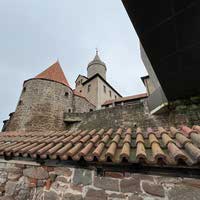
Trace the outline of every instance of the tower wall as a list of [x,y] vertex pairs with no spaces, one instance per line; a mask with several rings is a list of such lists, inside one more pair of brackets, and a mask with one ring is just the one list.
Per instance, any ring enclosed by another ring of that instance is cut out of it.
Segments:
[[73,112],[74,108],[73,101],[73,94],[72,90],[68,87],[62,84],[53,81],[38,79],[30,79],[24,83],[23,90],[15,112],[10,121],[6,129],[6,131],[24,130],[28,131],[45,130],[65,130],[65,125],[63,119],[64,113],[69,112]]
[[98,64],[93,64],[87,67],[89,68],[87,70],[88,74],[88,78],[90,78],[96,74],[98,73],[100,75],[106,80],[106,68],[104,66],[97,63]]

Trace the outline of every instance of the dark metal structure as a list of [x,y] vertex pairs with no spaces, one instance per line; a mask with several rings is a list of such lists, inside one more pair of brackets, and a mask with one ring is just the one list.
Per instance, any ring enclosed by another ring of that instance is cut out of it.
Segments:
[[122,0],[125,7],[138,35],[142,45],[150,61],[154,71],[159,81],[166,96],[169,101],[199,95],[200,93],[200,0]]

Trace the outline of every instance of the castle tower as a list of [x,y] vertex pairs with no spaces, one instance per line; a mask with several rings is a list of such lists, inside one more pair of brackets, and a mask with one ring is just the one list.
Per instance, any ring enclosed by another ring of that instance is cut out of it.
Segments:
[[63,72],[59,62],[56,62],[46,70],[34,78],[28,80],[24,82],[23,89],[15,112],[9,121],[6,131],[24,130],[28,131],[45,130],[65,130],[65,124],[63,119],[64,113],[69,112],[73,112],[74,107],[73,102],[73,92]]
[[101,60],[98,54],[98,49],[96,52],[95,58],[88,64],[87,71],[87,77],[90,78],[95,75],[98,74],[103,78],[106,80],[106,70],[107,72],[106,64],[103,62]]

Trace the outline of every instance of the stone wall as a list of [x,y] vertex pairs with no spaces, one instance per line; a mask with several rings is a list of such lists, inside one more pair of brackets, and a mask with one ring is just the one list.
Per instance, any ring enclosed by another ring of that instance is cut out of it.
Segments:
[[90,109],[94,110],[96,108],[92,104],[85,99],[74,95],[72,89],[62,84],[55,82],[47,80],[37,79],[32,79],[25,82],[23,88],[15,113],[11,116],[10,120],[6,122],[5,131],[17,131],[21,130],[28,131],[35,131],[58,130],[66,130],[66,126],[64,122],[64,113],[73,112],[79,112],[81,113],[90,111]]
[[74,112],[77,113],[83,113],[92,111],[96,109],[96,108],[97,107],[92,104],[86,99],[82,97],[80,97],[76,95],[74,95],[74,105],[75,109]]
[[21,96],[15,112],[11,119],[7,128],[7,131],[24,130],[28,131],[43,130],[60,130],[65,129],[65,125],[63,121],[63,116],[66,111],[67,113],[69,109],[73,110],[73,103],[72,105],[73,97],[73,91],[69,88],[59,83],[47,80],[37,79],[32,79],[25,82]]
[[146,101],[142,102],[138,102],[138,104],[130,105],[118,106],[101,110],[94,111],[90,113],[78,114],[80,113],[70,114],[66,113],[64,118],[70,118],[77,117],[83,120],[81,122],[74,125],[74,128],[86,129],[105,128],[118,128],[120,127],[125,128],[129,127],[133,129],[137,126],[145,129],[148,127],[152,127],[152,128],[160,126],[167,128],[170,126],[179,126],[183,124],[187,124],[189,126],[200,124],[200,106],[192,104],[193,105],[182,105],[176,106],[170,110],[169,110],[162,114],[158,115],[150,115],[148,109]]
[[3,200],[156,200],[195,200],[199,199],[200,193],[200,179],[177,177],[170,177],[129,173],[111,172],[105,172],[104,176],[97,176],[96,170],[69,167],[68,165],[58,167],[48,166],[41,166],[35,163],[10,161],[11,162],[0,161],[0,199]]

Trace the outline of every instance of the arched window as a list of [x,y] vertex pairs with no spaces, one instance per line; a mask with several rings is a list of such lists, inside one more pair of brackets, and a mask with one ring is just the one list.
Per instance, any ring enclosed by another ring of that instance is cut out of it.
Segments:
[[91,89],[91,85],[88,85],[88,93],[89,93]]
[[68,113],[71,113],[71,109],[68,109]]
[[65,92],[65,96],[68,98],[69,97],[69,93],[67,92]]
[[104,93],[106,93],[106,86],[104,84],[103,89],[104,89]]

